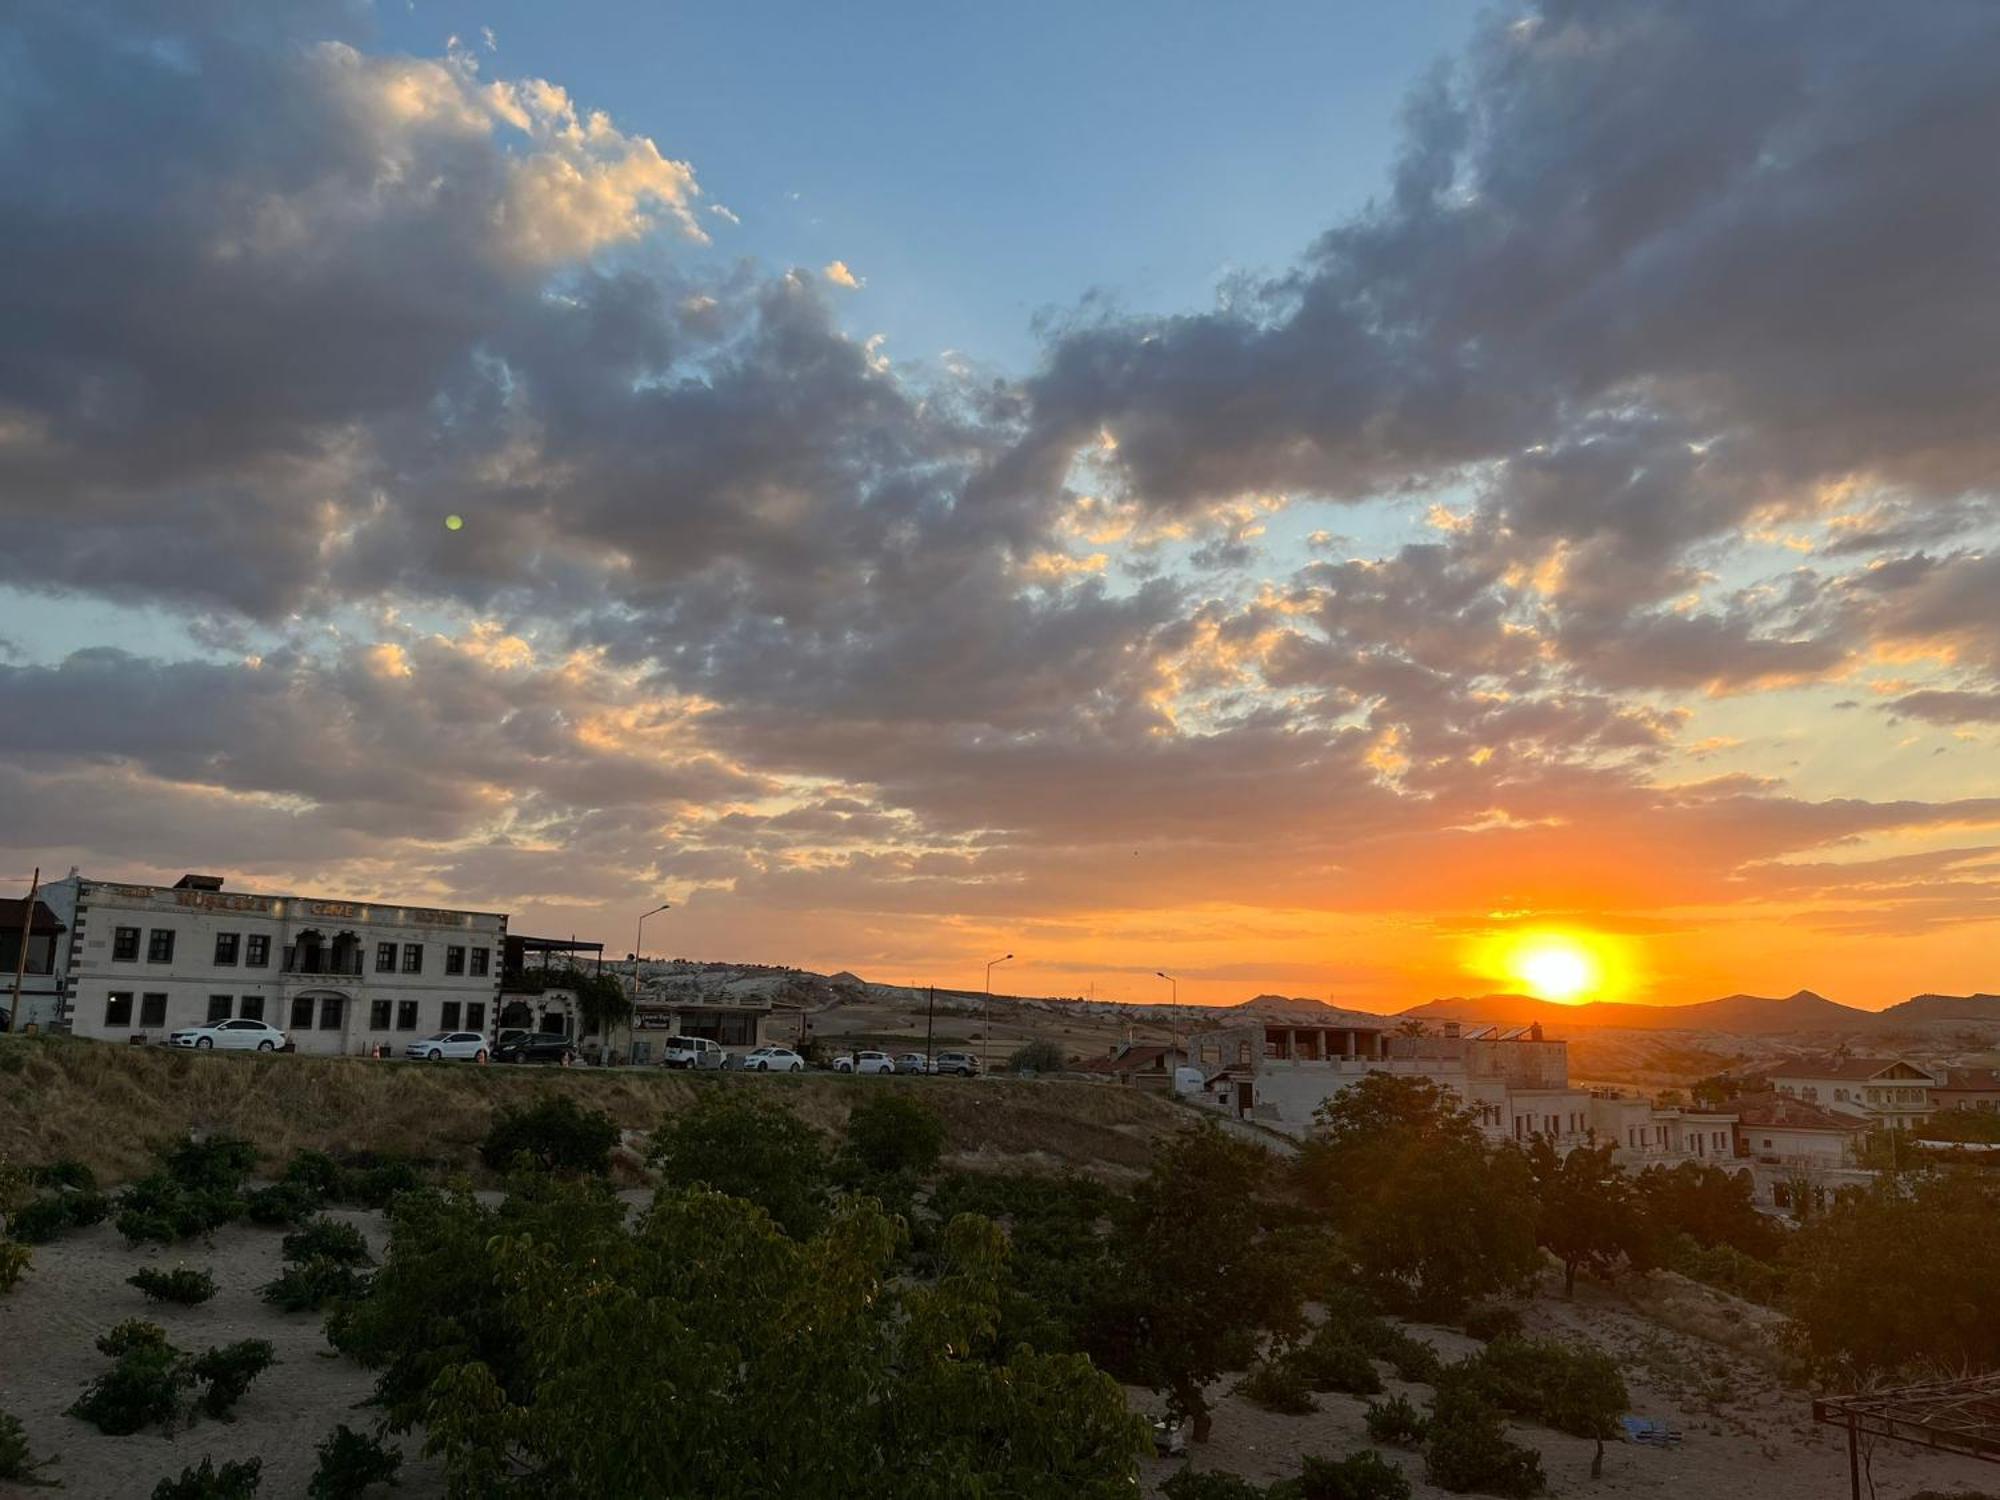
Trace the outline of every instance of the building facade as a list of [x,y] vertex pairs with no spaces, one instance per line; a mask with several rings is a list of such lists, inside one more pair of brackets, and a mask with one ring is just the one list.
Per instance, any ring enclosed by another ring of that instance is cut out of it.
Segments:
[[160,1042],[175,1030],[233,1017],[261,1019],[286,1030],[299,1052],[330,1054],[396,1049],[416,1037],[442,1030],[493,1031],[507,918],[501,914],[346,901],[322,897],[225,892],[219,878],[189,875],[170,887],[100,881],[74,875],[47,888],[48,903],[65,923],[63,1020],[75,1035],[119,1042]]
[[65,950],[66,925],[48,903],[38,897],[31,905],[25,898],[0,898],[0,1012],[6,1012],[6,1028],[18,1031],[30,1027],[46,1031],[58,1023],[62,1014],[63,977],[60,960]]
[[1929,1069],[1902,1058],[1837,1057],[1789,1063],[1770,1072],[1770,1083],[1777,1092],[1835,1112],[1861,1118],[1873,1125],[1900,1129],[1924,1123],[1935,1108],[1931,1091],[1946,1081],[1943,1069]]

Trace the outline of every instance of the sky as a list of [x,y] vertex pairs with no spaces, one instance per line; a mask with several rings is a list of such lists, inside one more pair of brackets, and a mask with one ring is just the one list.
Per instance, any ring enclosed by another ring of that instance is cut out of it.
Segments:
[[648,950],[972,987],[1002,952],[1006,989],[1122,999],[1228,1002],[1271,991],[1379,1010],[1565,975],[1570,997],[1676,1002],[1808,988],[1858,1006],[2000,987],[2000,283],[2000,11],[1979,2],[1557,0],[1503,4],[734,5],[24,0],[0,29],[0,882],[84,871],[509,911],[515,930],[601,939],[622,956],[645,909]]

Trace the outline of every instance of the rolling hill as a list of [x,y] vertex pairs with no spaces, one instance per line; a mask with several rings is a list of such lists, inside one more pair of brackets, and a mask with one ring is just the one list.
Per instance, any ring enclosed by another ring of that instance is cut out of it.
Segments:
[[1695,1004],[1672,1006],[1597,1002],[1568,1006],[1523,995],[1505,994],[1438,999],[1402,1012],[1395,1019],[1413,1018],[1435,1023],[1453,1019],[1467,1024],[1522,1025],[1539,1022],[1555,1036],[1598,1026],[1650,1030],[1692,1030],[1747,1035],[1854,1029],[1871,1024],[1876,1014],[1839,1004],[1805,989],[1781,998],[1738,994]]

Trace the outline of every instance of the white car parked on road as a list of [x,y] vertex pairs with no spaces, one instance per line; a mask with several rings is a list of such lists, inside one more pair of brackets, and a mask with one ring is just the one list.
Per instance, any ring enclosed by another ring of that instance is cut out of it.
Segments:
[[803,1072],[805,1067],[804,1060],[798,1053],[787,1048],[776,1046],[763,1046],[755,1049],[743,1058],[742,1066],[745,1070],[760,1071]]
[[932,1070],[928,1059],[924,1053],[911,1052],[897,1056],[894,1061],[894,1071],[900,1074],[925,1074]]
[[404,1056],[414,1059],[435,1061],[458,1059],[485,1062],[488,1057],[488,1041],[481,1032],[439,1032],[410,1043],[404,1049]]
[[287,1038],[284,1032],[264,1021],[238,1018],[172,1032],[168,1040],[172,1046],[203,1049],[274,1051],[287,1045]]
[[862,1051],[855,1054],[852,1071],[862,1074],[891,1074],[896,1071],[894,1061],[889,1054],[878,1051]]
[[664,1067],[691,1069],[718,1069],[725,1066],[726,1053],[720,1044],[709,1038],[670,1036],[664,1041],[661,1062]]

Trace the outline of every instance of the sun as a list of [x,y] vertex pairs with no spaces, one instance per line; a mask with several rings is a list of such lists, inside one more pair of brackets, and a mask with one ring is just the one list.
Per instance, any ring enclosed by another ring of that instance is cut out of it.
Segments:
[[1575,1002],[1596,988],[1599,979],[1598,966],[1592,955],[1582,946],[1559,936],[1526,941],[1511,957],[1511,974],[1538,998],[1567,1003]]

